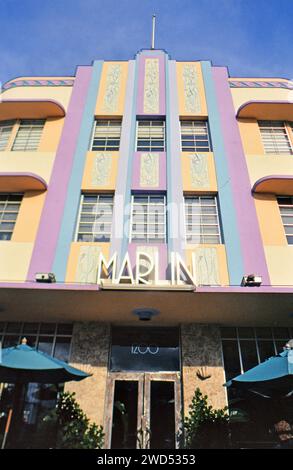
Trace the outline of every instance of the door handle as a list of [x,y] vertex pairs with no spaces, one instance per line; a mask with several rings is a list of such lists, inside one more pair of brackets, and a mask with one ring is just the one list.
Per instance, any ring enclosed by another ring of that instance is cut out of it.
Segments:
[[144,414],[141,418],[141,426],[138,430],[137,433],[137,437],[138,445],[140,449],[148,449],[150,445],[151,431],[148,425],[147,417]]

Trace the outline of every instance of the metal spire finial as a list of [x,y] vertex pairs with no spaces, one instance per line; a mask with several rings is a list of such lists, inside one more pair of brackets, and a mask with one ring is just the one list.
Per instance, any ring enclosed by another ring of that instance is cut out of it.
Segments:
[[155,49],[155,33],[156,19],[156,15],[153,15],[152,18],[152,35],[151,48],[152,50]]

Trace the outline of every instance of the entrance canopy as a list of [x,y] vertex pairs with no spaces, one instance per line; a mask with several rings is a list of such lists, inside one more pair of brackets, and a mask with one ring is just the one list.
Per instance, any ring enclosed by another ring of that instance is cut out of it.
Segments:
[[25,283],[0,283],[0,321],[81,321],[95,321],[139,323],[139,318],[133,312],[140,308],[156,309],[159,313],[151,318],[149,325],[176,325],[180,323],[197,322],[226,325],[236,324],[240,326],[251,325],[259,326],[276,324],[276,318],[279,326],[293,326],[292,306],[293,302],[293,288],[289,287],[197,287],[193,286],[193,290],[162,290],[146,287],[138,289],[102,290],[97,284],[45,284],[33,282]]

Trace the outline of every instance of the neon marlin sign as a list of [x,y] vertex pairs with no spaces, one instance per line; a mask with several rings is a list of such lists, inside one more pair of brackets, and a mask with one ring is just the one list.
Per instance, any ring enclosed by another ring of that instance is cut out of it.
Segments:
[[[167,281],[159,279],[159,258],[158,253],[151,254],[141,251],[137,251],[135,259],[135,269],[133,269],[129,254],[130,253],[126,253],[118,269],[118,257],[116,251],[110,259],[106,259],[101,252],[98,260],[97,279],[97,283],[100,284],[106,279],[110,280],[113,284],[126,284],[135,285],[139,284],[152,285],[159,285]],[[180,285],[187,284],[196,285],[196,270],[195,253],[191,254],[191,270],[186,264],[178,252],[171,252],[170,263],[170,272],[171,276],[170,285]]]

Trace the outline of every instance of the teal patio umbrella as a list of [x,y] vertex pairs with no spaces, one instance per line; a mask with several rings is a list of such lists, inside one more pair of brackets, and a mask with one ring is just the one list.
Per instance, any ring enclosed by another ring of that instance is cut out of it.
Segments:
[[81,381],[91,375],[69,365],[65,362],[57,359],[43,352],[39,351],[35,348],[29,347],[26,343],[25,337],[21,344],[14,347],[5,348],[0,351],[0,383],[8,383],[15,384],[15,389],[14,394],[13,405],[8,414],[4,436],[1,448],[4,448],[9,430],[13,413],[19,406],[19,402],[21,395],[23,385],[31,382],[40,383],[56,384],[71,381]]
[[266,360],[253,368],[227,382],[225,386],[229,387],[231,386],[250,391],[268,398],[273,397],[289,397],[293,395],[293,340],[290,340],[286,345],[283,352]]

